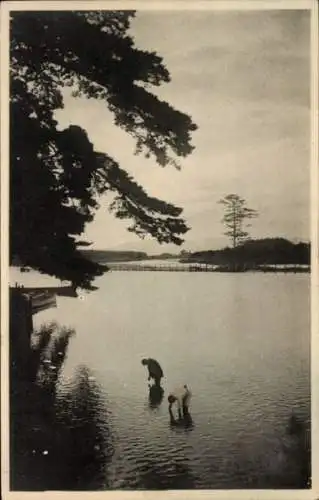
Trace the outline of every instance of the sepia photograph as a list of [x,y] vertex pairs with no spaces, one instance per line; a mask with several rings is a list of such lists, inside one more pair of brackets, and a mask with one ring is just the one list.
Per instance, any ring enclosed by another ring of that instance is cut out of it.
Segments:
[[12,2],[2,9],[2,34],[7,42],[2,61],[2,74],[7,76],[7,116],[2,109],[2,127],[7,130],[8,152],[2,151],[2,241],[2,313],[7,316],[7,328],[2,327],[2,438],[2,480],[9,492],[87,492],[192,490],[248,490],[309,491],[313,488],[312,383],[312,287],[314,231],[312,227],[313,193],[313,114],[314,110],[313,19],[318,13],[314,2],[256,3],[254,9],[243,2],[189,2],[134,5],[82,3]]

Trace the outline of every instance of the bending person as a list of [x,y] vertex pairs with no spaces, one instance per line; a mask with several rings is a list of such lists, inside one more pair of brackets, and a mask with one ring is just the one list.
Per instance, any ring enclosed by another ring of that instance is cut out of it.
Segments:
[[189,407],[191,396],[191,392],[186,384],[181,388],[176,389],[168,395],[169,408],[169,412],[172,417],[172,408],[173,404],[176,404],[178,412],[178,418],[180,419],[189,415]]
[[152,379],[154,380],[154,384],[159,387],[161,382],[161,378],[164,376],[162,368],[156,360],[152,358],[147,358],[142,359],[142,365],[147,366],[149,375],[148,376],[148,380]]

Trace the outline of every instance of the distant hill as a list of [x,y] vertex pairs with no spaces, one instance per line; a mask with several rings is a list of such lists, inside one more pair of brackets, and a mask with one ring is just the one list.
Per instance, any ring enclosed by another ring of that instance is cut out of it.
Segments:
[[224,265],[235,264],[249,266],[267,264],[271,265],[278,264],[291,264],[310,265],[310,243],[299,243],[295,244],[283,238],[264,238],[266,239],[250,240],[235,248],[226,248],[219,250],[214,250],[194,252],[182,259],[183,262],[206,263],[217,265]]
[[180,258],[180,255],[176,254],[168,253],[160,253],[162,254],[151,255],[146,258],[149,260],[163,260],[176,259]]
[[84,249],[80,251],[85,257],[95,262],[100,263],[133,261],[148,260],[158,260],[177,259],[181,256],[179,254],[165,253],[158,254],[154,255],[149,255],[145,252],[122,250],[124,251],[110,250],[102,250]]
[[101,250],[88,249],[84,249],[80,251],[83,255],[83,256],[93,261],[94,262],[102,264],[106,264],[110,262],[119,262],[140,260],[144,260],[148,258],[148,256],[145,252],[131,251],[123,251]]

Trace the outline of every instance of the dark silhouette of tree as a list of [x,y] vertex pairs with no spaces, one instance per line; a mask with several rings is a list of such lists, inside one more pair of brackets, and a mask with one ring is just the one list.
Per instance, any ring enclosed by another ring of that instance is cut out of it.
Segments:
[[137,49],[129,33],[130,23],[135,14],[131,11],[107,11],[11,12],[10,62],[11,66],[10,133],[10,193],[10,257],[19,256],[22,263],[40,271],[72,282],[76,286],[90,288],[93,279],[108,268],[86,258],[79,250],[78,240],[88,222],[93,220],[101,195],[108,192],[112,195],[108,208],[119,218],[133,221],[128,229],[142,237],[149,234],[161,243],[182,244],[182,235],[189,229],[181,216],[181,208],[149,196],[115,160],[106,154],[94,150],[85,130],[73,125],[63,130],[58,130],[54,112],[64,107],[62,87],[71,86],[74,95],[97,99],[113,113],[115,124],[134,137],[136,144],[136,153],[152,158],[161,166],[172,165],[179,168],[178,159],[192,153],[191,134],[196,128],[189,116],[176,110],[153,94],[150,89],[170,80],[170,76],[160,57],[154,53]]
[[225,213],[223,217],[222,222],[226,228],[225,235],[231,239],[234,248],[240,243],[246,240],[249,234],[249,233],[243,229],[250,226],[245,221],[258,216],[257,211],[246,207],[246,201],[236,194],[229,194],[218,202],[224,206]]
[[245,265],[253,267],[257,265],[274,265],[279,264],[298,265],[302,265],[306,266],[310,265],[310,244],[302,242],[295,244],[283,238],[266,238],[257,240],[249,240],[239,245],[235,248],[226,248],[219,250],[211,250],[191,253],[184,261],[189,262],[199,262],[217,265],[228,265],[235,262],[241,265]]

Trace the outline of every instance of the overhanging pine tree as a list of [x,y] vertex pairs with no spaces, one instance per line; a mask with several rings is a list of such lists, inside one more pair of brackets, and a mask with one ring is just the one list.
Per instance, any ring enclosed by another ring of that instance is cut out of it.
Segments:
[[142,237],[148,233],[161,243],[181,244],[188,227],[181,217],[182,209],[148,195],[116,161],[106,154],[95,151],[85,131],[76,125],[61,131],[57,129],[54,112],[63,107],[62,88],[71,86],[75,95],[98,99],[114,114],[115,124],[133,136],[136,141],[136,154],[143,154],[162,166],[171,165],[178,167],[178,157],[185,157],[192,152],[191,134],[196,128],[190,117],[153,95],[150,88],[170,81],[170,76],[160,57],[154,53],[137,49],[129,33],[130,22],[135,14],[129,11],[51,12],[25,12],[12,12],[10,47],[11,69],[10,129],[10,256],[19,256],[22,263],[40,271],[73,282],[75,286],[90,288],[93,279],[107,269],[84,258],[79,250],[77,242],[87,223],[93,220],[101,194],[112,192],[113,198],[109,207],[116,217],[132,220],[129,229]]

